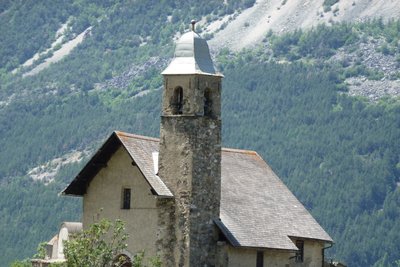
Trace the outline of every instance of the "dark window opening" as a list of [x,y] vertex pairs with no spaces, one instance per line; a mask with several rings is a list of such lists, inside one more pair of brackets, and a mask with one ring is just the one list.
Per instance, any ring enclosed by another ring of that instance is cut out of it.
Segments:
[[126,267],[132,267],[132,263],[130,258],[126,255],[124,254],[120,254],[114,259],[113,266]]
[[264,252],[262,251],[257,251],[256,266],[257,267],[263,267],[264,265]]
[[225,242],[228,241],[226,237],[222,231],[219,231],[218,240],[219,241]]
[[173,99],[172,104],[173,110],[173,114],[182,114],[183,108],[183,91],[182,87],[178,87],[174,89]]
[[303,262],[304,258],[304,241],[301,240],[297,240],[295,244],[296,244],[297,248],[300,249],[296,252],[295,261],[298,262]]
[[125,188],[123,189],[122,204],[122,209],[130,209],[131,201],[131,189],[129,188]]
[[204,96],[204,115],[207,116],[211,116],[212,114],[212,102],[211,93],[210,89],[207,88],[205,91]]

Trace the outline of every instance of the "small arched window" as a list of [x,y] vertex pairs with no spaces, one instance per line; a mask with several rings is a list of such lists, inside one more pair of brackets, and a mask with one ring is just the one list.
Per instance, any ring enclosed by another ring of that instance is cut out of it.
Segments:
[[211,116],[212,114],[212,97],[211,90],[208,88],[206,88],[204,94],[204,116]]
[[174,92],[172,100],[173,114],[182,114],[183,108],[183,91],[182,87],[176,87],[174,90]]

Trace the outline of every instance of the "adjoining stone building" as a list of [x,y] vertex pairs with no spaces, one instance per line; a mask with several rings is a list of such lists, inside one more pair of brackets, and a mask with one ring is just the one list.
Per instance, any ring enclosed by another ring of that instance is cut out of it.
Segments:
[[51,240],[47,242],[45,246],[46,254],[44,259],[32,259],[31,262],[33,267],[46,267],[52,264],[62,263],[66,261],[63,253],[64,241],[68,241],[72,235],[78,233],[82,231],[82,222],[65,222],[61,224],[59,233],[54,236]]
[[160,139],[151,138],[117,131],[112,134],[65,190],[63,195],[83,196],[83,228],[103,217],[111,219],[119,218],[126,222],[127,232],[130,236],[127,251],[121,252],[130,257],[144,249],[149,256],[159,255],[164,266],[228,266],[232,267],[267,266],[323,266],[325,247],[329,247],[333,241],[260,156],[254,151],[221,148],[221,83],[223,76],[216,72],[209,53],[207,42],[196,33],[192,31],[184,34],[176,44],[175,57],[163,73],[164,86],[160,132]]

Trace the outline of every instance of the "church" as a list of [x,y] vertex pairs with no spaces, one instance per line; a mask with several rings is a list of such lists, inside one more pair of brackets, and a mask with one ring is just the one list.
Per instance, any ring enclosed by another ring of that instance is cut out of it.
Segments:
[[221,148],[221,95],[223,75],[217,72],[211,58],[207,42],[196,33],[192,22],[192,30],[182,35],[176,44],[174,57],[169,65],[162,73],[164,81],[159,139],[117,131],[113,132],[61,194],[83,197],[83,212],[82,219],[83,229],[102,218],[124,220],[129,237],[127,250],[120,252],[130,258],[143,249],[148,256],[159,256],[165,267],[185,266],[256,267],[277,266],[281,267],[304,266],[317,267],[324,266],[324,251],[333,245],[332,239],[290,191],[262,158],[255,151]]

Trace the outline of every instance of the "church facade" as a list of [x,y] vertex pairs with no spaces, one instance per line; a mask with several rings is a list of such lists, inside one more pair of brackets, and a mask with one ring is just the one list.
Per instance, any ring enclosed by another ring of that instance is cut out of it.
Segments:
[[176,44],[175,57],[164,71],[164,85],[160,131],[160,139],[153,138],[115,131],[110,136],[65,190],[62,194],[83,197],[83,229],[102,218],[124,220],[129,238],[127,251],[120,252],[130,257],[143,250],[149,256],[159,256],[164,266],[228,266],[232,267],[291,266],[324,266],[324,249],[334,242],[260,156],[254,151],[221,148],[221,93],[223,76],[215,71],[206,41],[193,31],[184,34]]

